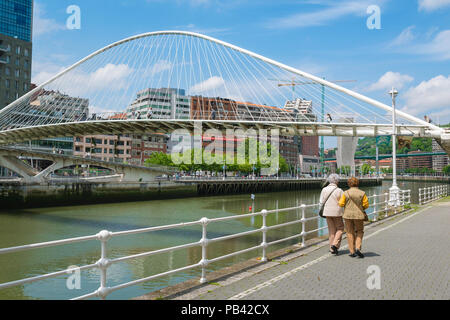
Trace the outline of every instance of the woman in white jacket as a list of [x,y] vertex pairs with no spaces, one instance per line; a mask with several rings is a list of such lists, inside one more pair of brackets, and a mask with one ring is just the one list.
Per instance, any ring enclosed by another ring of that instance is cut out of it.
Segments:
[[342,236],[344,232],[343,211],[339,205],[339,201],[343,194],[343,190],[338,187],[339,179],[339,175],[335,174],[331,174],[328,178],[329,185],[322,190],[320,197],[320,206],[325,203],[324,207],[323,216],[326,217],[329,233],[329,238],[330,252],[333,254],[338,255],[338,250],[340,247],[342,239]]

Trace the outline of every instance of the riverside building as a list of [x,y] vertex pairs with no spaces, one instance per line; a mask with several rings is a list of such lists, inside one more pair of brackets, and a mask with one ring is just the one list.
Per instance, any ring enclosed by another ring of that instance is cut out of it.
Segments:
[[33,0],[0,0],[0,109],[2,109],[26,93],[30,90],[31,82],[32,48],[32,32]]

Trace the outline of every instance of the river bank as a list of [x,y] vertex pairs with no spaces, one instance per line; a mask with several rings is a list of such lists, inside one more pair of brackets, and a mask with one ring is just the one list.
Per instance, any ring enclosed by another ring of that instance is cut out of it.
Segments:
[[[26,185],[22,184],[0,184],[0,200],[3,209],[19,209],[52,207],[82,205],[115,203],[187,198],[200,196],[245,194],[309,190],[320,190],[326,181],[319,179],[286,179],[259,180],[218,180],[156,181],[152,183],[108,183],[80,182],[53,184]],[[378,186],[382,184],[382,179],[361,179],[361,187]],[[346,188],[346,181],[341,181],[341,187]]]

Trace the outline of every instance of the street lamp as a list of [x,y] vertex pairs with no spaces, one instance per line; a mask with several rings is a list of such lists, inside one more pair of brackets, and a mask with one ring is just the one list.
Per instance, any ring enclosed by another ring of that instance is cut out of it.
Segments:
[[390,197],[389,204],[392,206],[398,206],[399,202],[399,189],[397,185],[397,179],[396,156],[397,151],[396,148],[397,137],[396,120],[396,98],[399,92],[395,88],[391,88],[393,89],[389,93],[392,98],[392,119],[393,125],[392,123],[393,128],[392,141],[392,151],[393,181],[392,186],[389,191]]

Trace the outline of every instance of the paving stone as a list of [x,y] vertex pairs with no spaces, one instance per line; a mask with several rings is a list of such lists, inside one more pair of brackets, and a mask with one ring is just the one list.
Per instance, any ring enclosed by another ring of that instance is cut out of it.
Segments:
[[[326,246],[308,254],[250,276],[197,297],[196,299],[206,300],[237,298],[248,300],[291,300],[314,299],[365,299],[369,300],[392,299],[450,299],[450,255],[449,251],[450,209],[450,201],[429,208],[416,214],[401,216],[367,230],[363,242],[364,259],[349,258],[347,248],[343,247],[339,256],[330,255]],[[368,266],[379,266],[381,273],[381,290],[369,290],[367,286]]]

